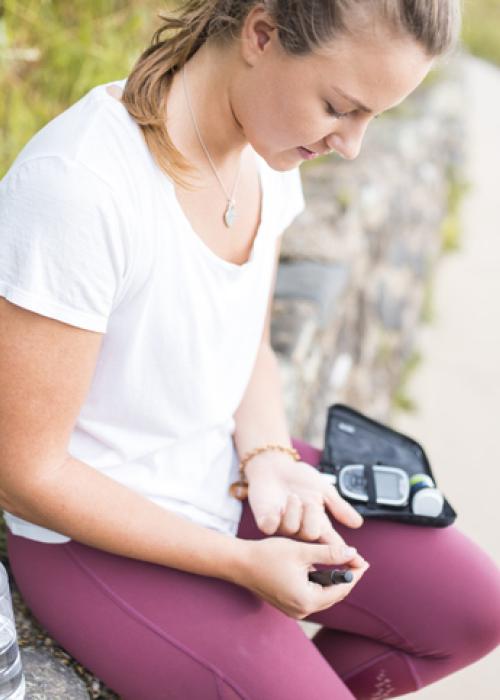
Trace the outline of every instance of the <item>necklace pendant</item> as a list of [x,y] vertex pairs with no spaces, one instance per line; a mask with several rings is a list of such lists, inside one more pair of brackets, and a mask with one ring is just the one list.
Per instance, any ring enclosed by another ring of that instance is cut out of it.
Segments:
[[224,217],[224,222],[227,228],[231,227],[236,217],[235,206],[234,202],[230,201],[225,212]]

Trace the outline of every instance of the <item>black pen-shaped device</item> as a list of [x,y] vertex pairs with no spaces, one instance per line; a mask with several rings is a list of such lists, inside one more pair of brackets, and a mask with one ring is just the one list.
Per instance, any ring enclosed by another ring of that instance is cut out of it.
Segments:
[[353,576],[352,572],[348,570],[332,569],[326,569],[328,570],[312,571],[308,573],[308,580],[324,586],[334,585],[342,583],[349,583],[353,580]]

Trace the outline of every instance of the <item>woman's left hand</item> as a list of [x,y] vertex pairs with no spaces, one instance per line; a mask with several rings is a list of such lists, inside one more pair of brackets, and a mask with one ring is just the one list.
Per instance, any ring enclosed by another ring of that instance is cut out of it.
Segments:
[[295,462],[283,455],[264,453],[254,458],[251,464],[247,465],[246,473],[248,481],[248,500],[259,529],[269,535],[275,534],[293,536],[306,541],[318,541],[324,543],[336,543],[345,542],[334,529],[327,513],[328,512],[338,521],[351,528],[359,528],[363,523],[363,518],[351,505],[340,496],[336,488],[319,472],[312,466],[300,461]]

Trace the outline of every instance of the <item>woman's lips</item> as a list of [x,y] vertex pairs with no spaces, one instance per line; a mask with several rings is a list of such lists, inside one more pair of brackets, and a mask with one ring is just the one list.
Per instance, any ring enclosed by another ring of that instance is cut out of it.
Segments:
[[299,147],[297,150],[303,159],[308,160],[315,158],[318,154],[304,147]]

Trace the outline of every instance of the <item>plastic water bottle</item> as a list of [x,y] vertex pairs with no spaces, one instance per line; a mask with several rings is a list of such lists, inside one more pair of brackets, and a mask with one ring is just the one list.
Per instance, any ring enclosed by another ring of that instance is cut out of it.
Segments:
[[0,561],[0,700],[25,700],[25,682],[17,640],[8,576],[4,566]]

